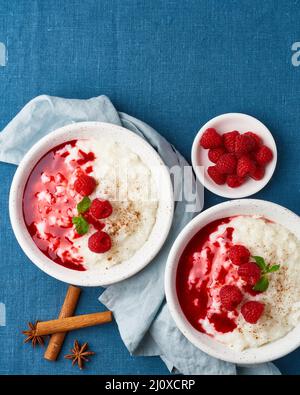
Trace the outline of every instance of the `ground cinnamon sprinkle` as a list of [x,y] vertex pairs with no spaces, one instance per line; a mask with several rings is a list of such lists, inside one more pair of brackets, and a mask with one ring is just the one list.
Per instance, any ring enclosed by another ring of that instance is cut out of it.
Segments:
[[136,210],[135,206],[132,201],[129,201],[127,205],[120,205],[114,209],[115,215],[114,217],[118,219],[116,220],[112,218],[108,220],[107,223],[109,227],[109,233],[112,237],[118,235],[121,230],[123,230],[129,235],[133,233],[136,229],[137,224],[141,219],[141,213]]

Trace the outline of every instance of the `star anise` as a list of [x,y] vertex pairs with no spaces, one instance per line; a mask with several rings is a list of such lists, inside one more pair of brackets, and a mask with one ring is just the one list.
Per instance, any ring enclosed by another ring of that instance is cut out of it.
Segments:
[[95,353],[91,351],[87,351],[88,349],[88,343],[86,342],[81,347],[77,339],[76,341],[75,339],[73,348],[71,350],[72,354],[69,354],[65,355],[66,360],[67,359],[72,359],[72,367],[77,362],[78,365],[80,369],[84,369],[84,362],[88,362],[90,360],[86,357],[96,354]]
[[36,335],[36,328],[38,321],[36,321],[35,324],[34,324],[30,322],[28,323],[29,329],[21,332],[28,337],[24,340],[24,343],[26,343],[30,341],[32,342],[32,346],[34,347],[38,344],[42,346],[44,346],[44,338],[45,337]]

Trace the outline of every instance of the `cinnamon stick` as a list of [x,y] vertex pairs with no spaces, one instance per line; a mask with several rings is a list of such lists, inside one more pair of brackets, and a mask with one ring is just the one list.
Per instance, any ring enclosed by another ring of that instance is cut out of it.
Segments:
[[[59,315],[59,318],[65,318],[73,315],[77,305],[81,291],[81,289],[72,285],[68,288],[64,302]],[[50,361],[55,361],[59,354],[63,344],[65,337],[67,333],[65,332],[60,332],[58,333],[54,333],[51,337],[46,350],[44,354],[44,358]]]
[[48,335],[60,332],[67,332],[72,330],[79,329],[96,325],[107,323],[112,321],[112,312],[107,311],[105,312],[101,312],[89,314],[75,316],[64,318],[48,321],[42,322],[38,322],[35,334],[41,336]]

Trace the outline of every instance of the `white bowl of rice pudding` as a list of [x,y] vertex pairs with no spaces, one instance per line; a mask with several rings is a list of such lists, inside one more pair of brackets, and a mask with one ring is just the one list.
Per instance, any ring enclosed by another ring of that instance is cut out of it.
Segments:
[[[251,199],[244,199],[225,202],[210,208],[197,216],[185,227],[176,240],[170,252],[165,272],[165,288],[168,307],[179,329],[195,346],[212,356],[230,362],[242,364],[254,364],[278,359],[300,346],[300,220],[298,216],[282,206],[266,201]],[[249,266],[252,270],[249,278]],[[245,278],[245,268],[248,274]],[[253,276],[258,272],[258,277]]]
[[16,237],[25,254],[41,269],[48,274],[64,282],[85,286],[104,286],[126,279],[141,270],[152,260],[162,247],[169,232],[173,216],[173,192],[169,172],[157,152],[143,139],[125,128],[111,124],[95,122],[84,122],[68,125],[50,133],[34,145],[24,157],[15,173],[10,192],[9,207],[12,226]]

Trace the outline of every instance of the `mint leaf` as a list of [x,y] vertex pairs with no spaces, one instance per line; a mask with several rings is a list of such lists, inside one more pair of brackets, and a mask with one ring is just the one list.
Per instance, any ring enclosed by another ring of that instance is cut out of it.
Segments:
[[91,201],[89,197],[85,196],[77,205],[77,210],[79,215],[80,214],[85,212],[89,209],[91,205]]
[[263,257],[257,256],[252,256],[252,257],[255,261],[256,263],[262,271],[266,271],[267,270],[267,266]]
[[79,217],[73,217],[72,219],[72,223],[75,225],[76,231],[78,234],[82,235],[87,233],[89,229],[89,225],[87,221],[81,216],[77,216]]
[[269,285],[269,281],[267,277],[263,276],[262,276],[258,282],[257,282],[253,288],[253,290],[262,292],[266,291]]
[[267,270],[268,270],[268,273],[270,273],[278,271],[280,269],[280,265],[272,265],[271,267],[269,266]]

